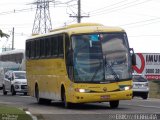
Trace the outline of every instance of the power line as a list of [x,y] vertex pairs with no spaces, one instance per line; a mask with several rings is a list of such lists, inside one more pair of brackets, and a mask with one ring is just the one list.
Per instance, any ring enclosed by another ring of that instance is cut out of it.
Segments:
[[25,9],[19,9],[17,10],[15,9],[11,11],[1,12],[0,15],[6,15],[16,13],[22,12],[26,12],[34,10],[36,8],[27,8]]
[[[22,12],[26,12],[31,11],[36,9],[38,7],[31,7],[33,8],[19,9],[15,9],[10,11],[0,12],[0,15],[6,15],[16,13]],[[55,3],[53,6],[51,3],[50,7],[55,7],[56,4],[57,5],[61,5],[66,4],[66,6],[56,6],[57,7],[67,7],[68,2],[69,3],[73,1],[76,1],[74,0],[70,0],[70,1],[62,3],[61,2],[59,3]],[[78,5],[76,4],[72,5],[69,5],[68,7]],[[34,2],[34,4],[35,4],[35,3]]]
[[135,28],[145,26],[149,26],[147,25],[152,24],[160,22],[160,21],[155,21],[157,22],[153,22],[145,24],[135,25],[131,27],[126,27],[129,28]]
[[90,11],[87,13],[92,13],[93,14],[97,12],[98,11],[102,11],[102,10],[107,8],[108,9],[110,7],[112,7],[116,5],[121,3],[126,2],[126,0],[122,0],[124,1],[117,2],[113,4],[109,5],[106,6],[95,10]]
[[[119,7],[119,9],[123,7],[124,5],[124,7],[131,4],[139,2],[137,0],[135,1],[130,2],[126,3],[127,2],[121,2],[122,4],[117,4],[120,6],[116,6],[112,8],[106,8],[108,9],[102,10],[98,12],[93,13],[93,15],[98,15],[102,13],[105,13],[105,10],[107,12],[118,9]],[[112,5],[110,6],[112,7]],[[124,3],[125,4],[123,4],[123,3]],[[114,5],[113,4],[113,6],[114,6]]]
[[[160,20],[160,17],[156,17],[158,18],[144,20],[135,22],[124,24],[119,26],[128,26],[141,23],[148,22],[158,20]],[[153,23],[154,22],[152,22],[152,23]]]
[[137,35],[127,36],[130,37],[160,37],[160,34],[156,34],[158,35]]
[[[96,16],[109,13],[118,11],[119,10],[125,9],[129,7],[135,6],[148,2],[153,0],[146,0],[142,2],[138,3],[137,2],[139,1],[135,0],[137,1],[130,2],[129,4],[127,3],[123,5],[119,6],[116,7],[118,8],[114,8],[108,9],[99,13],[99,12],[90,16],[93,16],[91,17]],[[130,3],[134,3],[134,2],[137,4],[133,4],[129,5]],[[123,6],[124,6],[124,7],[123,8]]]

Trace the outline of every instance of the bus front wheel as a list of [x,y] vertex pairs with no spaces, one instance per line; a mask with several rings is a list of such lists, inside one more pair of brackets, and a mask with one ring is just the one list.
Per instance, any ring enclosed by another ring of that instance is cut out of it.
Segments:
[[64,89],[62,89],[62,94],[61,92],[62,96],[62,101],[63,103],[65,108],[70,108],[71,107],[71,103],[67,102],[66,98],[66,94]]
[[119,100],[115,100],[117,101],[110,101],[110,108],[118,108],[119,104]]

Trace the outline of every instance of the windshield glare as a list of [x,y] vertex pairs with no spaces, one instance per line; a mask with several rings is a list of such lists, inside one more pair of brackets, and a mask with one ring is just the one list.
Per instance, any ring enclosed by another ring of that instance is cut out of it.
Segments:
[[77,82],[109,82],[113,81],[114,82],[118,80],[122,80],[131,78],[131,63],[130,65],[128,46],[127,37],[125,33],[104,33],[100,34],[93,34],[77,35],[73,35],[72,38],[73,55],[74,69],[74,80]]

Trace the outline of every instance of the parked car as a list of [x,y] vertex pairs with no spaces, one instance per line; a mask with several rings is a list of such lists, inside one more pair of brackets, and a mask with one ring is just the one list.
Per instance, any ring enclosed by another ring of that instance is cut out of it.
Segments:
[[22,93],[24,93],[24,95],[27,95],[27,85],[26,72],[24,71],[10,71],[6,72],[4,77],[3,84],[3,94],[6,95],[7,95],[7,92],[11,92],[13,94],[11,95],[16,95],[17,92]]
[[144,98],[142,99],[147,99],[148,98],[149,88],[148,80],[146,79],[141,75],[133,75],[133,89],[132,87],[133,93],[133,97],[136,96]]

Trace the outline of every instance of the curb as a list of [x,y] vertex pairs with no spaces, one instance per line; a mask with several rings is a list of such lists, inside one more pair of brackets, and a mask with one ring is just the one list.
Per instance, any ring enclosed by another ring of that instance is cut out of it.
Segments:
[[36,116],[32,115],[26,108],[24,109],[23,109],[27,115],[29,115],[32,119],[33,120],[38,120]]

